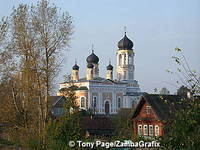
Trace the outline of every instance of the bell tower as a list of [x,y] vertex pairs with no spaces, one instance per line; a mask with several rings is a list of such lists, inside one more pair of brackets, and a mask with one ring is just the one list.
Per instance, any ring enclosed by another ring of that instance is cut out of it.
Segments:
[[124,37],[118,42],[117,59],[117,79],[120,80],[128,80],[133,81],[134,79],[134,50],[132,49],[133,47],[133,42],[126,36],[126,32],[125,30]]

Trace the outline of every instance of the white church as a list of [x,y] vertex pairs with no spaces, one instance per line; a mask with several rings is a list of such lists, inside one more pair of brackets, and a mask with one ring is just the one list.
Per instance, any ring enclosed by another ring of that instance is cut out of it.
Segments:
[[[141,93],[138,82],[134,77],[135,70],[134,61],[135,50],[133,48],[133,43],[127,36],[125,31],[124,37],[118,42],[117,57],[116,55],[117,62],[116,71],[117,75],[117,79],[113,79],[113,67],[110,62],[106,69],[106,77],[99,77],[99,58],[94,54],[94,50],[86,59],[87,62],[86,77],[82,78],[79,77],[79,66],[75,61],[75,65],[72,68],[71,80],[67,82],[60,83],[60,89],[69,87],[73,85],[77,86],[79,88],[75,91],[77,98],[77,105],[82,109],[86,110],[91,109],[97,114],[104,114],[108,115],[111,114],[115,114],[122,108],[132,108],[138,101],[140,97]],[[60,93],[57,94],[60,95]]]

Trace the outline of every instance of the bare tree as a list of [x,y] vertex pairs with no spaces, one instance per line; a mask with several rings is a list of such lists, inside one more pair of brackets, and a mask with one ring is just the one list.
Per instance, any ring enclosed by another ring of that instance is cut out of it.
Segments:
[[7,17],[5,20],[5,18],[1,18],[3,19],[0,21],[0,45],[1,43],[4,39],[5,39],[8,27]]
[[[9,41],[6,46],[5,50],[2,51],[0,59],[0,65],[4,66],[4,70],[7,70],[9,75],[7,75],[11,91],[9,99],[11,98],[14,111],[20,115],[23,122],[24,126],[28,131],[32,126],[32,118],[29,116],[33,116],[36,110],[37,110],[39,117],[34,119],[38,120],[38,130],[40,137],[44,140],[44,133],[48,119],[49,110],[48,109],[48,98],[50,95],[52,88],[53,81],[57,74],[62,61],[62,53],[68,48],[70,39],[72,34],[72,18],[67,12],[63,13],[53,4],[51,4],[46,0],[41,0],[35,5],[30,6],[22,4],[17,7],[12,13],[8,20],[9,26],[5,23],[0,23],[0,39],[5,39]],[[4,36],[6,31],[9,35],[9,37]],[[32,101],[36,99],[37,105]],[[6,30],[8,26],[10,30]],[[1,71],[2,75],[5,71]]]
[[[184,51],[179,48],[175,48],[175,50],[177,53],[177,55],[172,57],[177,65],[178,65],[178,68],[174,71],[167,70],[168,73],[174,74],[178,77],[178,81],[177,82],[180,86],[178,88],[183,85],[183,86],[189,88],[193,95],[194,94],[200,94],[200,75],[196,70],[192,70],[190,66],[188,61],[183,52]],[[175,86],[177,87],[176,84]]]
[[69,43],[70,37],[72,33],[72,20],[71,15],[70,17],[68,13],[63,13],[61,16],[56,6],[49,7],[49,2],[44,0],[42,0],[37,7],[32,7],[31,13],[33,29],[37,35],[38,45],[37,44],[37,49],[41,51],[40,62],[41,69],[44,71],[43,74],[43,81],[45,85],[45,93],[44,116],[46,121],[48,118],[48,97],[50,93],[52,86],[52,81],[54,78],[56,74],[60,64],[59,55],[60,55],[62,50],[67,48],[66,47]]

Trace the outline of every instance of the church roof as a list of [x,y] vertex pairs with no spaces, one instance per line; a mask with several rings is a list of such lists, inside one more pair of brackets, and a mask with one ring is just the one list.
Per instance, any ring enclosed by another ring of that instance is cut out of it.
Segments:
[[[123,81],[113,80],[100,77],[94,77],[92,81],[91,79],[90,82],[100,82],[100,83],[105,81],[106,83],[106,81],[111,82],[115,84],[127,84],[127,82]],[[85,78],[81,78],[77,81],[74,81],[74,83],[79,82],[88,82],[87,78],[83,77]],[[60,83],[60,84],[71,83],[69,82],[62,82],[64,83]]]
[[123,96],[140,96],[144,93],[142,92],[125,92],[127,93]]
[[92,63],[88,63],[87,68],[93,68],[94,66]]
[[79,66],[76,64],[71,68],[74,70],[79,70]]
[[118,42],[118,46],[119,50],[132,50],[133,44],[133,43],[126,35],[126,31],[125,34],[123,38]]
[[113,70],[113,67],[110,63],[107,67],[107,70]]
[[99,62],[99,58],[95,55],[93,51],[92,50],[92,54],[89,55],[86,60],[88,64],[89,63],[92,63],[97,64]]

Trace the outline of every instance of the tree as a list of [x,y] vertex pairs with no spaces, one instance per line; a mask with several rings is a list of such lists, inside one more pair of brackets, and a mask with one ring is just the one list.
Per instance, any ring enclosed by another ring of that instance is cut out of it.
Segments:
[[118,140],[127,140],[132,139],[133,135],[131,123],[130,119],[131,117],[132,112],[131,109],[121,109],[116,116],[113,116],[112,121],[115,128],[114,136],[113,139]]
[[72,33],[72,24],[71,17],[68,13],[64,13],[60,15],[56,6],[50,7],[49,6],[49,2],[44,0],[42,0],[37,7],[33,8],[31,11],[33,28],[37,35],[38,43],[38,50],[39,48],[41,52],[40,63],[41,67],[39,68],[43,70],[43,74],[42,79],[44,82],[45,86],[45,90],[44,115],[45,120],[49,119],[48,118],[47,113],[48,115],[48,96],[50,95],[50,91],[52,87],[52,81],[57,73],[60,62],[58,59],[61,52],[69,43],[68,42]]
[[[14,115],[21,114],[17,116],[23,122],[25,126],[20,126],[20,129],[26,129],[27,133],[32,129],[36,130],[36,134],[39,134],[40,138],[45,146],[45,132],[46,124],[49,118],[48,113],[48,99],[53,87],[53,81],[57,74],[62,60],[62,54],[65,49],[67,49],[72,33],[72,17],[66,12],[62,13],[55,5],[51,4],[46,0],[41,0],[35,5],[20,4],[17,8],[15,8],[8,19],[2,23],[0,23],[0,39],[7,41],[5,47],[2,51],[0,56],[0,64],[2,67],[0,74],[10,87],[11,91],[7,97],[5,97],[5,101],[7,100],[11,106],[11,111]],[[34,116],[35,112],[40,115],[34,119],[30,116]],[[7,90],[2,90],[2,94],[6,94]],[[16,122],[11,122],[15,125],[16,125]],[[6,114],[3,110],[1,113]],[[3,80],[1,80],[1,81],[3,85]],[[7,34],[10,36],[5,36]]]
[[188,92],[190,92],[190,91],[187,87],[183,86],[181,86],[177,91],[177,95],[179,95],[187,97],[188,96]]
[[[178,70],[179,74],[177,75],[179,76],[181,81],[184,85],[178,90],[178,94],[181,94],[183,97],[181,105],[182,107],[176,111],[175,116],[175,120],[168,124],[167,125],[165,129],[166,133],[165,133],[164,137],[161,138],[161,142],[166,149],[187,150],[187,149],[194,150],[199,149],[200,127],[200,100],[199,93],[200,95],[199,74],[198,75],[196,71],[191,71],[191,70],[187,61],[181,49],[177,48],[175,50],[179,53],[181,54],[181,58],[177,57],[173,57],[176,63],[180,66],[177,70]],[[186,97],[186,95],[189,90],[191,93],[191,97]],[[183,70],[180,69],[180,67],[183,68]]]
[[165,128],[166,133],[162,139],[161,142],[163,144],[166,149],[186,150],[191,149],[189,150],[194,150],[199,149],[200,127],[200,98],[198,97],[194,97],[190,99],[187,98],[183,99],[182,100],[182,105],[186,107],[184,107],[176,112],[175,116],[175,120]]
[[1,43],[4,39],[5,39],[8,27],[8,24],[7,19],[3,18],[2,19],[0,22],[0,45]]
[[159,94],[169,95],[170,93],[170,91],[165,87],[164,87],[160,90]]
[[78,105],[77,107],[76,100],[75,91],[77,88],[76,86],[72,86],[72,87],[62,89],[60,92],[64,95],[65,95],[66,99],[67,99],[64,105],[65,105],[65,112],[63,116],[62,117],[55,120],[50,121],[49,124],[47,132],[48,140],[48,145],[49,145],[48,149],[56,150],[56,149],[60,150],[71,149],[68,144],[69,144],[69,141],[76,141],[82,139],[83,141],[84,137],[84,133],[82,129],[80,124],[82,115],[81,111],[80,111]]
[[176,70],[177,71],[173,71],[167,70],[167,72],[175,75],[179,78],[178,79],[177,83],[183,85],[183,86],[188,88],[192,94],[199,94],[200,92],[200,75],[196,70],[192,70],[187,59],[186,58],[183,52],[180,48],[175,48],[175,50],[177,53],[177,55],[172,57],[174,61],[178,66]]

